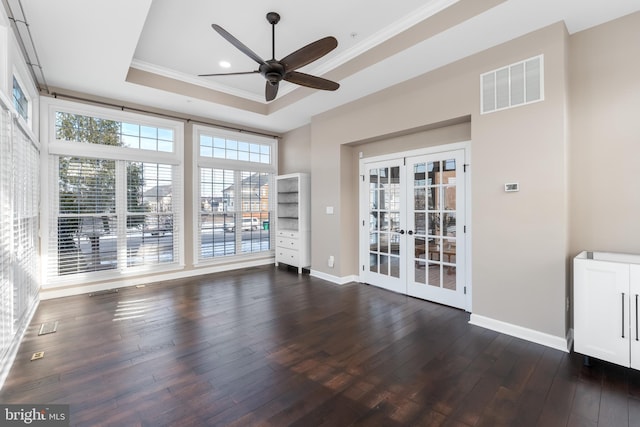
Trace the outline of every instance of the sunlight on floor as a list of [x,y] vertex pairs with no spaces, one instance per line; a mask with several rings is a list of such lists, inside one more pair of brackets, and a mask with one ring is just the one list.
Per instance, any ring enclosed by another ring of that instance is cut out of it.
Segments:
[[147,310],[146,299],[138,299],[140,300],[122,301],[119,302],[115,311],[113,321],[119,321],[132,319],[139,318],[143,317]]

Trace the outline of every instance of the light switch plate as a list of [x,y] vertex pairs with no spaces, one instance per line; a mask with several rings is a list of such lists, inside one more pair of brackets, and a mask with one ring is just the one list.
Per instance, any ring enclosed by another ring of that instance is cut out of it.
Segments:
[[326,214],[332,215],[333,213],[334,215],[334,210],[333,206],[327,206],[326,209]]

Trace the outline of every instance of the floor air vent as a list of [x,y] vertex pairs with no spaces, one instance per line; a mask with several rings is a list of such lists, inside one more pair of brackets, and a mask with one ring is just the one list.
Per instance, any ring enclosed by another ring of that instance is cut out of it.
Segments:
[[90,297],[109,294],[118,293],[118,289],[108,289],[110,290],[106,290],[94,292],[89,294],[89,298]]
[[50,322],[42,323],[40,328],[39,331],[38,335],[44,335],[57,332],[58,321],[54,321],[56,322]]

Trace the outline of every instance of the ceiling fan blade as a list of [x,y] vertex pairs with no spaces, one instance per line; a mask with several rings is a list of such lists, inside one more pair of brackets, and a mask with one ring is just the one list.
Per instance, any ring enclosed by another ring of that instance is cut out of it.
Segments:
[[318,59],[325,55],[337,47],[338,43],[334,37],[328,36],[307,45],[288,55],[279,61],[283,65],[284,65],[287,72],[293,71]]
[[285,75],[284,80],[300,85],[308,87],[317,89],[333,91],[337,90],[340,86],[338,83],[319,77],[299,72],[293,71],[294,72],[289,72]]
[[237,75],[254,74],[260,72],[257,70],[254,71],[240,72],[220,73],[204,74],[200,74],[197,76],[201,77],[218,76]]
[[259,64],[263,64],[266,62],[258,55],[237,39],[232,35],[217,24],[212,24],[212,28],[233,45],[238,49],[255,61]]
[[278,82],[277,82],[273,84],[267,80],[265,88],[265,95],[266,101],[272,101],[277,95],[279,84]]

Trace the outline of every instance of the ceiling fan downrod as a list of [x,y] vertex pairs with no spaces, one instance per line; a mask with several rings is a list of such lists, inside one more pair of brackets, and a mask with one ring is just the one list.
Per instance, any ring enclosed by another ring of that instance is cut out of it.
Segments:
[[281,18],[279,14],[275,12],[269,12],[266,16],[267,21],[271,24],[272,28],[272,60],[275,60],[275,25],[279,22]]

